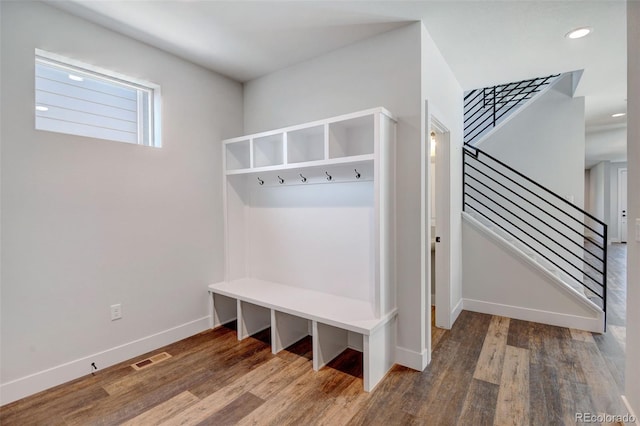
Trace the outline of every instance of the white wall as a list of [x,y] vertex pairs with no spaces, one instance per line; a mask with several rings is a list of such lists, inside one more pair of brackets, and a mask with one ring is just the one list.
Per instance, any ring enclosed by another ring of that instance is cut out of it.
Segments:
[[[202,330],[208,326],[206,285],[223,278],[223,261],[220,139],[242,133],[242,85],[170,55],[38,2],[2,2],[2,249],[1,376],[2,403],[89,372],[91,360],[100,368]],[[159,149],[34,130],[34,48],[39,48],[162,85],[163,148]],[[121,302],[124,318],[111,323],[109,305]]]
[[[628,110],[628,140],[627,152],[629,188],[636,188],[628,190],[628,200],[629,222],[633,223],[640,218],[640,193],[634,185],[640,182],[640,2],[631,1],[627,2],[627,68],[628,84],[627,88]],[[627,331],[625,380],[626,396],[629,404],[637,416],[640,415],[640,373],[640,324],[640,279],[640,243],[632,237],[634,232],[630,232],[627,250]]]
[[571,75],[566,75],[544,94],[522,108],[497,131],[482,142],[479,147],[563,197],[572,196],[576,205],[582,207],[584,200],[584,174],[585,144],[584,97],[573,98],[571,94],[573,89]]
[[585,210],[606,223],[609,223],[609,206],[610,202],[609,198],[610,190],[610,184],[609,180],[610,174],[610,169],[608,160],[597,164],[590,169],[589,190],[589,204]]
[[592,130],[588,129],[585,135],[585,154],[587,161],[586,167],[590,168],[598,162],[603,161],[621,162],[626,160],[627,135],[627,131],[626,127],[616,127],[618,128],[596,129]]
[[[421,55],[428,54],[435,58],[438,54],[434,45],[424,49],[424,42],[432,43],[423,34],[422,23],[415,23],[351,45],[249,82],[245,84],[245,132],[251,133],[380,106],[385,107],[398,117],[397,136],[397,188],[402,188],[397,193],[397,263],[398,345],[401,349],[400,362],[415,368],[423,368],[429,352],[425,349],[425,277],[422,277],[421,226],[421,151],[425,135],[423,95],[421,88],[424,73],[430,71],[422,68]],[[434,80],[426,90],[448,115],[441,119],[451,121],[451,127],[456,127],[449,105],[461,106],[462,92],[449,71],[441,69],[445,62],[441,58],[432,67],[429,78]],[[447,81],[436,80],[446,74]]]
[[463,257],[465,276],[465,285],[463,291],[465,309],[474,311],[560,326],[602,332],[603,316],[597,307],[576,294],[566,286],[558,282],[531,261],[524,253],[516,254],[508,242],[500,240],[483,225],[465,220],[461,226],[464,238]]

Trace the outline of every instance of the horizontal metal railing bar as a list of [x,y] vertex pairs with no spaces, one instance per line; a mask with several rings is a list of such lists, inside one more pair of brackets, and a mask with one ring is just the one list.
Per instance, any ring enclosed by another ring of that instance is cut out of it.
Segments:
[[[501,225],[489,218],[476,208],[468,203],[464,203],[472,208],[505,231],[547,260],[571,277],[592,291],[583,281],[577,278],[572,274],[552,260],[544,254],[539,252],[533,247],[531,245],[512,233]],[[506,222],[519,229],[518,227],[486,205],[474,197],[470,194],[465,194],[469,197],[484,207],[491,211]],[[575,266],[569,263],[572,266],[577,269],[597,284],[597,285],[602,286],[602,285]],[[598,293],[594,292],[597,295],[602,298]],[[562,257],[555,253],[558,257],[562,258]],[[530,236],[532,239],[537,240],[536,239]],[[527,234],[524,230],[523,233]]]
[[[544,221],[523,207],[478,179],[472,175],[466,173],[464,174],[474,180],[490,191],[504,199],[522,211],[540,222],[582,250],[592,255],[598,261],[602,263],[605,261],[588,250],[582,245],[581,245],[560,231]],[[571,253],[575,256],[579,257],[563,245],[557,242],[543,232],[533,226],[532,224],[525,222],[531,227],[538,231],[547,238],[553,241],[558,245]],[[588,265],[601,274],[601,271],[595,266],[580,257],[578,258],[582,260]],[[506,189],[517,195],[519,195],[507,188]],[[577,233],[582,237],[584,235]],[[513,214],[514,216],[518,217],[517,215]],[[469,186],[473,188],[470,184]]]
[[479,120],[486,116],[487,116],[482,122],[482,123],[491,118],[494,112],[490,109],[479,108],[470,116],[465,118],[465,122],[469,122],[463,129],[465,132],[469,127],[473,125]]
[[[467,100],[467,97],[465,97],[464,102],[464,107],[465,109],[475,100],[483,94],[481,93],[483,92],[479,91],[474,96]],[[472,94],[477,91],[474,90],[474,91],[470,93]],[[478,103],[477,101],[476,104]]]
[[[477,116],[474,120],[470,120],[469,124],[463,129],[466,135],[473,133],[477,128],[481,126],[488,121],[491,126],[493,122],[492,118],[493,116],[493,111],[488,109],[487,110],[483,110],[481,114]],[[472,129],[468,131],[468,128],[476,124],[480,120],[482,120]]]
[[[532,184],[543,190],[547,193],[553,196],[575,210],[588,217],[592,219],[602,226],[606,226],[606,224],[599,219],[565,199],[559,195],[552,191],[535,181],[524,175],[511,167],[487,153],[478,148],[473,147],[477,152],[487,157]],[[595,232],[601,237],[604,236],[592,228],[588,228]]]
[[[515,97],[520,96],[523,98],[529,98],[533,94],[537,93],[541,91],[538,87],[526,87],[521,90],[515,91],[517,90],[511,90],[507,92],[500,92],[491,97],[492,98],[489,102],[493,101],[499,103],[504,102],[504,99],[510,97],[514,98]],[[532,90],[526,90],[530,88]]]
[[[497,112],[498,113],[500,111],[496,111],[496,116],[497,115],[495,119],[496,121],[500,118],[505,115],[512,109],[519,104],[514,104],[509,107],[509,109],[502,114],[498,116]],[[515,96],[519,95],[523,93],[523,87],[521,90],[516,93],[511,95],[511,96]],[[505,106],[502,108],[506,107],[506,103]]]
[[[485,193],[479,190],[467,182],[466,186],[472,189],[486,198],[506,212],[536,231],[539,236],[554,243],[559,247],[567,252],[574,257],[586,264],[599,273],[603,273],[598,268],[590,263],[555,240],[551,238],[543,232],[539,230],[504,206],[500,204],[492,198],[488,197]],[[540,241],[519,226],[511,222],[509,222],[519,230],[527,235],[543,246],[543,247],[552,252],[563,260],[571,264],[564,256],[558,253],[541,241]],[[580,248],[584,250],[584,246]],[[584,270],[576,267],[577,269]]]
[[464,100],[465,100],[479,89],[474,89],[472,90],[464,96]]
[[[490,127],[493,127],[493,122],[490,120],[484,120],[480,125],[487,123],[482,129],[476,132],[477,127],[475,128],[467,134],[465,136],[466,142],[464,143],[468,144],[471,143],[474,139],[482,135],[485,130]],[[468,136],[474,133],[475,131],[475,134],[471,137]]]
[[[578,235],[584,238],[584,234],[576,230],[562,221],[523,196],[487,174],[475,167],[471,164],[467,163],[468,166],[476,171],[509,191],[523,200],[535,207],[540,211],[544,213],[548,216],[554,219],[559,223]],[[605,248],[597,244],[599,243],[593,242],[594,245],[601,250]],[[579,224],[584,225],[583,223],[578,220],[574,218]],[[591,255],[598,257],[597,255],[589,251],[588,251]],[[486,166],[487,165],[481,162],[479,163]],[[500,173],[496,170],[490,169],[498,173]],[[525,190],[528,188],[524,188]],[[532,195],[536,195],[535,193]]]

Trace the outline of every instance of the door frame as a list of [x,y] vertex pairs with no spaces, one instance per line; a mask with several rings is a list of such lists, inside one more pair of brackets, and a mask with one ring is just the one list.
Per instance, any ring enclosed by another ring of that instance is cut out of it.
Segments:
[[[628,202],[627,198],[628,190],[628,179],[627,182],[627,191],[623,191],[621,183],[621,177],[623,173],[627,173],[627,179],[628,175],[627,168],[618,168],[618,181],[617,190],[618,194],[617,201],[617,213],[618,235],[618,240],[622,243],[627,242],[628,238],[628,213],[627,215],[627,228],[626,237],[623,241],[622,234],[622,214],[621,216],[622,208],[622,201],[623,197]],[[626,211],[628,212],[628,207]]]
[[[436,267],[435,303],[436,319],[436,326],[449,329],[451,325],[451,218],[451,135],[450,128],[440,119],[436,109],[425,99],[424,134],[422,154],[421,233],[422,269],[422,283],[424,292],[425,310],[425,345],[430,355],[431,347],[431,268]],[[429,180],[431,172],[431,160],[430,156],[431,140],[430,135],[432,131],[436,132],[436,155],[435,159],[436,169],[436,225],[435,230],[440,238],[436,252],[436,265],[431,265],[431,240],[436,237],[431,232],[431,193]]]

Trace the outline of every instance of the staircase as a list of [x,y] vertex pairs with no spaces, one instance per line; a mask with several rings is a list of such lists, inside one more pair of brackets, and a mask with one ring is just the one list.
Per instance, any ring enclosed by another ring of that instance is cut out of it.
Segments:
[[478,227],[483,227],[505,246],[545,274],[545,279],[553,281],[577,298],[592,305],[602,312],[602,331],[605,327],[606,315],[607,225],[579,207],[481,149],[482,140],[493,132],[498,131],[501,123],[545,89],[552,86],[558,75],[544,77],[471,91],[465,95],[465,143],[463,151],[463,214],[466,220]]

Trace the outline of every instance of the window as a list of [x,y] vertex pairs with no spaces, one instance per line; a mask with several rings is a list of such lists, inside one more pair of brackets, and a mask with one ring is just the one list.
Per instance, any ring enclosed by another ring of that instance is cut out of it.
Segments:
[[141,81],[44,51],[36,49],[35,68],[35,129],[156,147],[160,147],[159,104],[160,89],[157,85]]

